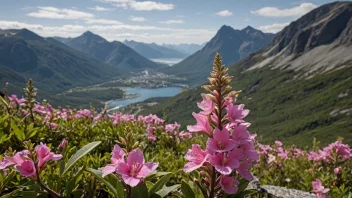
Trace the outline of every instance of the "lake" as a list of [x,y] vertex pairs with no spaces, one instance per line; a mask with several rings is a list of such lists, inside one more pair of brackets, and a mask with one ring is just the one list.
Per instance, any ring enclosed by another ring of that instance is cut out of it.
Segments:
[[184,59],[176,58],[162,58],[158,59],[150,59],[155,62],[167,64],[167,65],[172,66],[175,64],[176,64],[182,61]]
[[180,87],[166,87],[164,88],[157,88],[153,89],[141,88],[123,88],[124,91],[129,94],[138,94],[139,96],[129,99],[122,99],[113,101],[108,104],[109,109],[117,107],[124,107],[130,104],[143,101],[150,98],[155,97],[170,97],[174,96],[178,94],[182,88]]

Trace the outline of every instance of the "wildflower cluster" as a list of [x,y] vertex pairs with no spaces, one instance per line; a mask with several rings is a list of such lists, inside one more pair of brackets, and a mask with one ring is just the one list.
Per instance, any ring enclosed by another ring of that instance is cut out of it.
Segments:
[[[316,192],[317,197],[325,198],[329,197],[329,193],[333,197],[342,197],[351,190],[352,181],[351,168],[350,164],[352,163],[352,150],[349,145],[343,144],[341,139],[321,149],[317,149],[317,143],[315,142],[311,151],[302,150],[294,146],[286,147],[279,141],[275,141],[275,145],[270,145],[258,144],[257,146],[261,162],[254,167],[254,171],[264,184],[268,183],[283,186],[288,186],[293,188]],[[323,187],[323,183],[329,187],[329,188]]]
[[197,185],[201,188],[204,196],[209,198],[218,197],[225,193],[230,194],[235,194],[240,183],[238,179],[243,178],[251,181],[253,177],[249,169],[259,158],[254,146],[254,136],[249,133],[247,128],[251,125],[243,120],[250,112],[241,105],[234,105],[238,92],[232,91],[230,84],[231,78],[227,73],[227,69],[222,64],[221,56],[217,54],[214,61],[213,70],[209,79],[210,84],[203,87],[210,93],[203,95],[203,101],[197,104],[202,111],[199,113],[192,113],[197,121],[196,125],[186,127],[191,132],[199,132],[209,136],[204,151],[199,144],[193,144],[186,154],[185,159],[189,161],[184,167],[184,172],[191,172],[197,169],[201,169],[201,176],[200,180],[196,180]]

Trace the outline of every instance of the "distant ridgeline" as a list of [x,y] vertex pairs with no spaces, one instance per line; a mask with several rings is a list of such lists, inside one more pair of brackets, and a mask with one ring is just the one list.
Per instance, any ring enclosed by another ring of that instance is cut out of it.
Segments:
[[[324,5],[314,10],[295,21],[278,33],[269,46],[243,59],[230,67],[230,74],[234,77],[231,85],[234,89],[243,91],[239,100],[246,105],[252,111],[248,119],[252,124],[251,131],[256,132],[266,141],[278,139],[288,143],[293,143],[299,145],[306,145],[311,143],[314,136],[325,143],[335,140],[339,136],[344,137],[347,143],[352,144],[352,28],[352,2],[337,2]],[[190,113],[197,110],[195,101],[200,101],[201,87],[184,92],[164,102],[145,110],[143,114],[154,113],[167,115],[169,121],[176,121],[184,125],[193,124]],[[215,42],[210,41],[203,49],[177,65],[173,69],[180,68],[193,57],[198,57]],[[217,33],[219,34],[229,27],[224,27]],[[228,55],[223,53],[225,64]],[[181,75],[185,73],[174,70],[172,71]],[[211,64],[203,64],[211,69]],[[191,69],[191,74],[197,69]],[[205,59],[198,58],[199,62]],[[208,71],[204,71],[205,77]]]
[[212,56],[213,58],[218,51],[222,56],[225,65],[232,64],[251,53],[255,52],[269,45],[274,37],[274,34],[264,33],[249,26],[241,30],[236,30],[228,26],[223,25],[214,37],[200,50],[196,52],[179,63],[171,67],[160,69],[161,72],[187,78],[187,83],[192,86],[201,84],[205,82],[212,68]]
[[153,62],[137,53],[132,49],[120,42],[109,42],[101,37],[90,32],[87,32],[76,38],[62,38],[58,37],[50,38],[44,38],[26,29],[16,30],[0,30],[0,87],[4,87],[5,83],[9,83],[8,87],[10,93],[22,94],[28,78],[32,78],[39,91],[39,99],[47,98],[53,105],[71,105],[78,107],[82,104],[89,105],[89,103],[97,104],[101,103],[91,92],[89,98],[86,94],[77,95],[70,97],[66,96],[64,97],[56,95],[75,87],[83,87],[108,81],[110,80],[127,76],[132,72],[142,71],[146,69],[157,69],[167,66],[165,65]]

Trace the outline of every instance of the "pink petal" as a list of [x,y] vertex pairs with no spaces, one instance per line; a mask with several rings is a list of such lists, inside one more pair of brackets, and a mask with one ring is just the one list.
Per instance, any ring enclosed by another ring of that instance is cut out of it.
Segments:
[[130,166],[134,163],[136,163],[143,164],[144,162],[144,157],[142,151],[138,148],[133,150],[129,153],[129,155],[127,159],[127,164],[131,165]]
[[116,165],[108,164],[110,165],[105,166],[102,171],[103,175],[102,173],[102,177],[106,177],[105,176],[110,174],[116,171]]
[[122,175],[122,178],[126,184],[132,187],[134,187],[138,185],[141,180],[141,179],[125,175]]

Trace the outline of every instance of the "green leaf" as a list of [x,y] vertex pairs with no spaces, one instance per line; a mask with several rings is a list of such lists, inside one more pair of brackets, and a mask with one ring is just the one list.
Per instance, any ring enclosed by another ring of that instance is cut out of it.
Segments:
[[258,191],[253,189],[249,189],[251,190],[246,190],[239,192],[238,191],[235,195],[229,196],[227,197],[229,198],[242,198],[246,196],[252,195],[256,193],[258,193]]
[[182,192],[185,197],[186,198],[195,198],[195,195],[192,189],[189,185],[190,184],[186,183],[183,179],[181,185],[181,190]]
[[132,197],[135,198],[145,198],[149,197],[148,192],[147,186],[146,186],[145,182],[144,182],[140,184],[135,187],[132,188]]
[[84,171],[84,167],[81,167],[77,172],[77,174],[72,178],[71,179],[66,185],[66,196],[68,196],[68,198],[75,189],[76,189],[77,185],[77,184],[81,178],[80,176],[83,172]]
[[173,173],[169,173],[167,174],[166,174],[160,179],[156,182],[154,186],[150,189],[149,194],[151,195],[155,193],[161,189],[170,179],[172,177]]
[[[15,176],[16,176],[16,171],[10,171],[12,172],[8,173],[4,179],[4,181],[2,185],[4,187],[11,181],[12,181]],[[2,190],[0,187],[0,192]]]
[[18,190],[15,190],[10,193],[4,195],[0,197],[1,198],[12,198],[17,196],[20,191],[20,189],[16,189]]
[[[177,184],[169,187],[165,187],[155,193],[157,195],[161,197],[165,197],[166,196],[173,191],[177,189],[182,185],[179,184]],[[154,195],[153,194],[152,198],[156,197]]]
[[102,142],[100,141],[96,141],[98,142],[92,142],[86,145],[77,151],[69,160],[65,166],[64,170],[63,171],[62,175],[65,175],[70,168],[81,158],[92,150],[96,147]]
[[11,120],[11,127],[16,137],[19,141],[23,141],[25,140],[25,136],[24,132],[19,129],[14,120]]
[[89,168],[86,168],[86,171],[90,173],[97,178],[100,182],[104,183],[109,190],[115,197],[119,198],[123,198],[124,197],[119,197],[117,191],[117,189],[109,182],[102,177],[102,171]]

